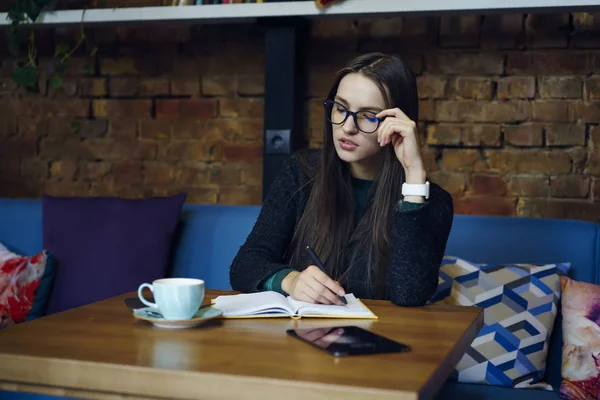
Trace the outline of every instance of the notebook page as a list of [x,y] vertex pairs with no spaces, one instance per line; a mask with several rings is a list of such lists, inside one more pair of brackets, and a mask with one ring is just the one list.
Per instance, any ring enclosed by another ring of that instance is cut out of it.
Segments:
[[273,291],[268,291],[264,292],[218,296],[214,301],[214,306],[222,310],[224,316],[241,316],[265,314],[279,314],[292,315],[293,311],[289,305],[285,296]]
[[360,302],[356,298],[353,294],[346,294],[345,297],[347,301],[347,305],[343,306],[318,304],[314,304],[295,300],[288,296],[288,301],[298,315],[330,315],[335,316],[370,317],[374,314]]

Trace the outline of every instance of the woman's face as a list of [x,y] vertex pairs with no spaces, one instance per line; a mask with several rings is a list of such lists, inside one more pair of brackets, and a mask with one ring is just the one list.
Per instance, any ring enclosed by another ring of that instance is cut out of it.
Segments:
[[[377,141],[377,131],[368,134],[360,131],[356,125],[352,116],[350,114],[343,124],[332,124],[333,138],[335,149],[340,159],[350,164],[354,176],[363,179],[372,179],[378,167],[382,149]],[[373,116],[385,109],[385,101],[377,85],[369,78],[359,73],[352,73],[345,76],[340,82],[334,100],[353,112],[364,111],[373,113],[361,113],[361,127],[377,126]],[[345,109],[334,104],[332,111],[334,117],[333,121],[344,117]]]

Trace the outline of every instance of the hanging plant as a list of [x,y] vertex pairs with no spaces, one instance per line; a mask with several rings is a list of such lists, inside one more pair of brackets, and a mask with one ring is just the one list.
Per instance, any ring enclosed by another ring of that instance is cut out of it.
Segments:
[[[68,62],[70,57],[85,43],[86,39],[83,24],[84,9],[83,13],[79,36],[76,44],[71,47],[65,43],[60,43],[55,46],[52,60],[42,71],[40,67],[34,32],[34,25],[42,12],[55,5],[53,0],[14,0],[8,11],[8,18],[11,22],[8,47],[10,51],[16,58],[15,64],[11,74],[13,81],[30,92],[39,92],[40,74],[47,74],[50,87],[56,90],[62,89],[64,85],[63,77],[69,66]],[[88,56],[88,62],[84,68],[84,73],[94,73],[93,58],[98,50],[94,46]],[[26,56],[22,56],[22,47],[26,47]],[[24,32],[27,37],[22,37]]]

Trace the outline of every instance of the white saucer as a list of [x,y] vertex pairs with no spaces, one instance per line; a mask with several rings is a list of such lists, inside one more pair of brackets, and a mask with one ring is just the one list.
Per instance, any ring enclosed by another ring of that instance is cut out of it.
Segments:
[[201,308],[191,319],[177,320],[168,320],[161,316],[157,316],[156,308],[150,307],[144,307],[146,308],[137,309],[132,313],[136,319],[150,322],[157,327],[171,329],[180,329],[194,327],[216,318],[223,314],[222,310],[213,307]]

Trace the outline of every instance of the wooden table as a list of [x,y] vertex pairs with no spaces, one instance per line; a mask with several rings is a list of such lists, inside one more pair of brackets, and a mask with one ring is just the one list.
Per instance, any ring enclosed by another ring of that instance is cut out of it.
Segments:
[[[435,305],[418,308],[401,308],[384,301],[363,301],[378,316],[379,320],[269,319],[220,319],[192,329],[172,330],[156,328],[147,322],[135,320],[121,299],[137,294],[131,293],[14,326],[0,331],[0,389],[85,398],[111,398],[238,399],[250,398],[307,399],[431,399],[437,393],[459,359],[483,325],[483,312],[479,308]],[[357,325],[412,346],[413,352],[382,355],[336,358],[288,336],[285,331],[290,328],[333,326],[338,324]],[[206,302],[220,294],[233,294],[229,292],[207,291]]]

